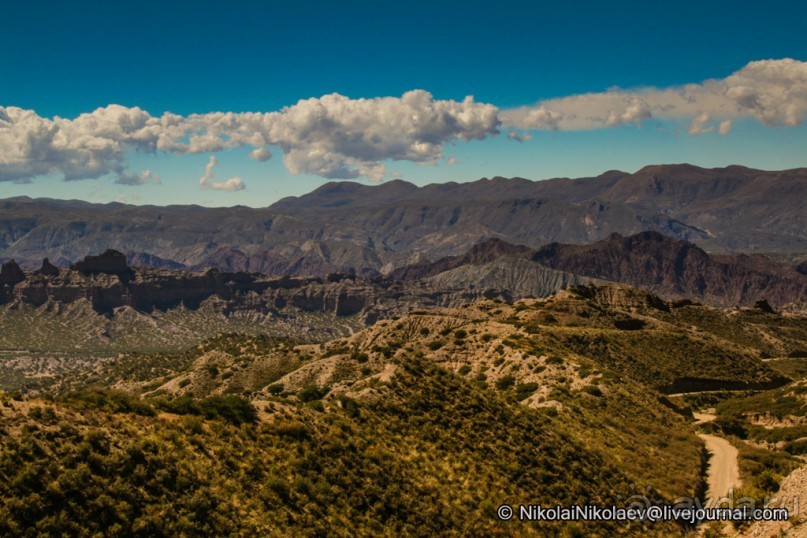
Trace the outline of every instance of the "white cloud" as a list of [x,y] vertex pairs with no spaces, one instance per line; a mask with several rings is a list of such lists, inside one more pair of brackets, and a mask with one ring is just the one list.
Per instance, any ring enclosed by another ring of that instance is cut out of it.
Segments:
[[250,152],[249,156],[253,159],[259,162],[263,162],[267,161],[272,158],[272,152],[265,147],[259,147]]
[[735,119],[751,117],[767,125],[801,125],[807,112],[807,62],[790,59],[754,61],[724,79],[707,80],[701,83],[667,88],[648,87],[632,90],[612,89],[604,92],[576,95],[543,101],[531,106],[502,111],[501,118],[506,127],[518,129],[569,130],[594,129],[641,122],[650,118],[690,120],[689,132],[694,135],[715,131],[726,135]]
[[498,109],[492,105],[477,103],[470,96],[461,102],[446,100],[434,100],[431,94],[422,90],[406,92],[400,99],[391,97],[352,100],[337,94],[327,95],[321,98],[304,100],[269,116],[268,142],[280,146],[284,154],[284,163],[292,174],[309,173],[330,178],[352,178],[360,176],[381,179],[386,173],[383,160],[403,160],[419,163],[436,163],[442,154],[444,142],[457,139],[466,140],[481,139],[498,132]]
[[[651,118],[688,121],[690,134],[713,132],[728,134],[735,120],[752,117],[766,125],[800,125],[807,113],[807,62],[784,59],[752,62],[726,78],[667,88],[611,89],[604,92],[569,96],[504,111],[468,97],[461,101],[437,100],[425,90],[414,90],[397,97],[353,99],[337,94],[304,100],[278,111],[263,113],[218,112],[180,116],[169,112],[156,117],[139,108],[110,105],[71,119],[39,117],[34,111],[13,107],[0,107],[0,181],[27,182],[40,175],[59,174],[66,180],[91,179],[111,175],[122,185],[140,185],[156,179],[127,173],[126,152],[208,153],[236,147],[253,147],[249,157],[264,162],[273,156],[267,146],[279,146],[285,166],[293,174],[309,174],[338,179],[365,177],[378,182],[387,176],[386,161],[408,161],[417,164],[436,164],[442,157],[446,142],[480,140],[497,134],[500,124],[509,129],[508,138],[519,141],[529,140],[529,130],[586,130],[633,124],[639,125]],[[242,188],[243,181],[207,182],[231,190]]]
[[205,168],[204,175],[200,178],[199,183],[200,187],[205,190],[211,189],[232,192],[243,190],[246,186],[240,177],[236,177],[230,178],[223,182],[219,182],[213,181],[214,177],[214,169],[218,163],[216,156],[211,156]]
[[708,133],[714,131],[714,127],[707,124],[711,121],[711,116],[706,112],[702,112],[692,120],[687,132],[691,135],[698,135]]
[[509,131],[507,136],[509,140],[514,140],[518,142],[525,142],[530,140],[534,137],[531,133],[527,132]]
[[129,174],[125,171],[120,173],[115,183],[130,186],[137,186],[149,183],[162,184],[159,175],[153,173],[149,170],[144,170],[137,174]]
[[452,155],[446,159],[446,165],[451,166],[457,165],[460,161],[454,156]]
[[482,139],[498,132],[498,109],[492,105],[475,102],[471,96],[462,101],[436,100],[425,90],[413,90],[401,96],[354,100],[338,94],[304,100],[276,112],[262,113],[215,112],[184,117],[169,113],[156,118],[141,109],[112,105],[84,114],[72,120],[57,117],[52,120],[38,116],[35,112],[14,107],[0,107],[0,181],[12,181],[60,172],[66,180],[96,178],[109,174],[117,175],[121,183],[132,184],[131,178],[125,171],[125,151],[130,150],[145,152],[204,153],[242,146],[252,146],[251,158],[260,161],[268,160],[273,154],[264,146],[273,145],[281,147],[284,164],[292,174],[308,173],[330,178],[352,178],[361,176],[380,181],[386,173],[384,160],[405,160],[417,163],[434,163],[441,157],[444,143],[448,141]]

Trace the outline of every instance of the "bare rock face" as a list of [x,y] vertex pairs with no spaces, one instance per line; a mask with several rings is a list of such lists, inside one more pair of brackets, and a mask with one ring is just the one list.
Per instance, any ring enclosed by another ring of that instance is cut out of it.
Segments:
[[7,284],[13,286],[27,279],[24,273],[14,260],[10,260],[0,266],[0,285]]

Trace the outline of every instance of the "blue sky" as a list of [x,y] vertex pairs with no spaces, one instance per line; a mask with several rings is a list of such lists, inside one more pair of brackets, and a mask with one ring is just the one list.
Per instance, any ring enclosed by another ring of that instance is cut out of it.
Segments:
[[[591,176],[612,168],[633,171],[648,163],[685,162],[706,166],[737,164],[770,169],[807,166],[807,130],[803,124],[807,52],[807,5],[795,2],[681,2],[658,7],[648,2],[299,2],[48,3],[35,1],[6,4],[0,43],[0,106],[36,112],[34,117],[7,111],[6,134],[0,134],[0,198],[21,195],[137,203],[197,203],[205,205],[268,205],[282,196],[302,194],[333,178],[370,182],[399,177],[418,183],[473,180],[496,175],[533,178]],[[121,105],[102,117],[124,127],[113,133],[97,121],[51,124],[56,116],[69,120],[109,105]],[[171,135],[154,131],[168,112],[182,116],[201,115]],[[686,91],[690,106],[667,95],[689,83],[699,85]],[[293,110],[259,120],[239,113],[279,113],[286,107]],[[425,89],[431,100],[420,95],[404,103],[403,94]],[[271,159],[248,157],[255,148],[269,150]],[[212,112],[231,112],[226,129]],[[318,123],[308,124],[313,109],[326,111]],[[207,133],[224,143],[189,139]],[[397,127],[396,121],[416,115],[413,125]],[[346,100],[318,101],[335,92]],[[359,140],[356,129],[377,133]],[[249,136],[253,129],[262,133],[259,143]],[[300,99],[317,99],[295,108]]]

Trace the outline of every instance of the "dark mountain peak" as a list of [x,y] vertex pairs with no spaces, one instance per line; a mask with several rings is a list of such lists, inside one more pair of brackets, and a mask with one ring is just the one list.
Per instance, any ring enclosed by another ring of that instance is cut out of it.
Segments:
[[126,256],[128,265],[135,267],[146,267],[160,269],[178,270],[184,268],[185,265],[169,259],[165,259],[155,255],[145,252],[139,252],[129,251]]
[[13,259],[0,265],[0,285],[7,284],[12,285],[12,286],[25,280],[26,278],[24,273],[17,263]]
[[717,168],[713,170],[723,170],[729,172],[736,173],[759,172],[758,170],[750,168],[745,166],[739,165],[729,165],[723,168]]
[[[622,283],[675,299],[686,297],[724,306],[751,305],[763,298],[775,305],[807,302],[807,278],[790,267],[780,265],[768,258],[762,259],[725,255],[714,258],[692,243],[669,237],[655,231],[648,231],[626,236],[614,232],[597,243],[585,245],[550,243],[535,251],[525,246],[514,245],[499,238],[486,239],[478,243],[463,255],[444,258],[435,262],[412,265],[395,270],[390,276],[404,281],[428,278],[465,266],[480,265],[492,262],[506,266],[513,265],[514,259],[530,260],[539,266],[577,276]],[[502,286],[512,285],[511,281],[501,280]]]
[[686,241],[675,239],[664,235],[658,231],[648,230],[626,237],[622,237],[617,233],[611,234],[615,241],[618,241],[625,245],[658,244],[665,244],[671,247],[684,245],[688,247],[695,247],[695,245]]
[[674,164],[657,164],[644,166],[633,175],[660,173],[685,173],[689,172],[706,173],[710,171],[708,169],[687,163],[678,163]]
[[654,176],[673,179],[680,181],[697,181],[723,179],[741,179],[753,177],[766,174],[766,172],[739,165],[731,165],[724,167],[706,168],[686,163],[672,164],[650,165],[644,167],[637,171],[633,176],[645,178]]
[[521,245],[516,245],[505,241],[499,238],[489,238],[481,241],[473,246],[462,258],[467,262],[472,262],[476,263],[484,261],[490,261],[499,257],[509,255],[523,256],[533,252],[531,248]]
[[397,269],[390,274],[390,278],[397,280],[414,280],[426,278],[440,273],[466,265],[484,263],[498,259],[505,256],[513,256],[527,259],[534,251],[528,247],[509,243],[498,238],[490,238],[480,241],[463,255],[445,257],[435,262],[426,262],[407,266]]
[[331,194],[346,194],[355,192],[367,187],[357,182],[347,181],[330,181],[304,196],[315,196]]
[[627,236],[623,236],[615,231],[600,241],[587,245],[571,245],[555,243],[540,248],[532,258],[537,261],[548,254],[553,256],[562,251],[567,252],[580,252],[587,251],[593,253],[613,252],[618,253],[628,253],[632,252],[650,254],[670,254],[682,251],[692,251],[703,255],[707,255],[704,251],[691,242],[670,237],[656,231],[649,230]]
[[376,185],[367,185],[356,182],[349,181],[329,182],[309,193],[299,197],[285,197],[269,207],[278,210],[303,209],[330,208],[378,203],[379,201],[390,202],[395,202],[418,190],[418,186],[400,179],[396,179]]
[[588,245],[569,245],[554,243],[542,247],[532,256],[532,260],[548,267],[584,276],[628,284],[672,297],[697,297],[713,303],[726,305],[751,304],[763,298],[775,304],[802,303],[807,301],[807,278],[788,267],[776,263],[769,259],[761,260],[725,255],[714,258],[693,243],[668,237],[654,231],[647,231],[625,237],[615,233],[598,242]]
[[763,299],[758,300],[754,303],[753,308],[767,313],[774,314],[776,313],[767,300],[763,298]]
[[87,256],[82,260],[77,263],[71,268],[85,274],[110,274],[122,276],[134,274],[132,269],[128,266],[126,256],[122,253],[113,249],[109,249],[99,255],[95,256]]
[[51,264],[47,256],[42,262],[41,268],[34,273],[46,276],[58,276],[60,270],[55,265]]
[[620,170],[614,169],[607,171],[603,173],[596,177],[602,178],[622,176],[631,175],[628,173]]

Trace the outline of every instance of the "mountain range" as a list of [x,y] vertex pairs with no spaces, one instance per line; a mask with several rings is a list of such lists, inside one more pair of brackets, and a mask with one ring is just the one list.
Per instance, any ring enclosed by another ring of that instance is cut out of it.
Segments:
[[330,182],[304,196],[285,198],[266,208],[205,208],[197,206],[139,206],[17,197],[0,201],[0,261],[14,259],[24,267],[37,268],[43,256],[62,267],[111,247],[127,254],[131,263],[157,268],[219,269],[291,275],[308,275],[338,272],[369,276],[387,274],[398,267],[464,253],[478,242],[492,238],[537,249],[551,242],[588,244],[605,239],[614,232],[627,237],[647,230],[693,243],[710,253],[763,253],[792,264],[804,264],[807,250],[807,169],[763,171],[737,166],[709,169],[686,165],[650,165],[632,174],[613,170],[592,178],[533,181],[521,178],[484,178],[474,182],[433,184],[421,187],[397,179],[373,187],[352,182]]

